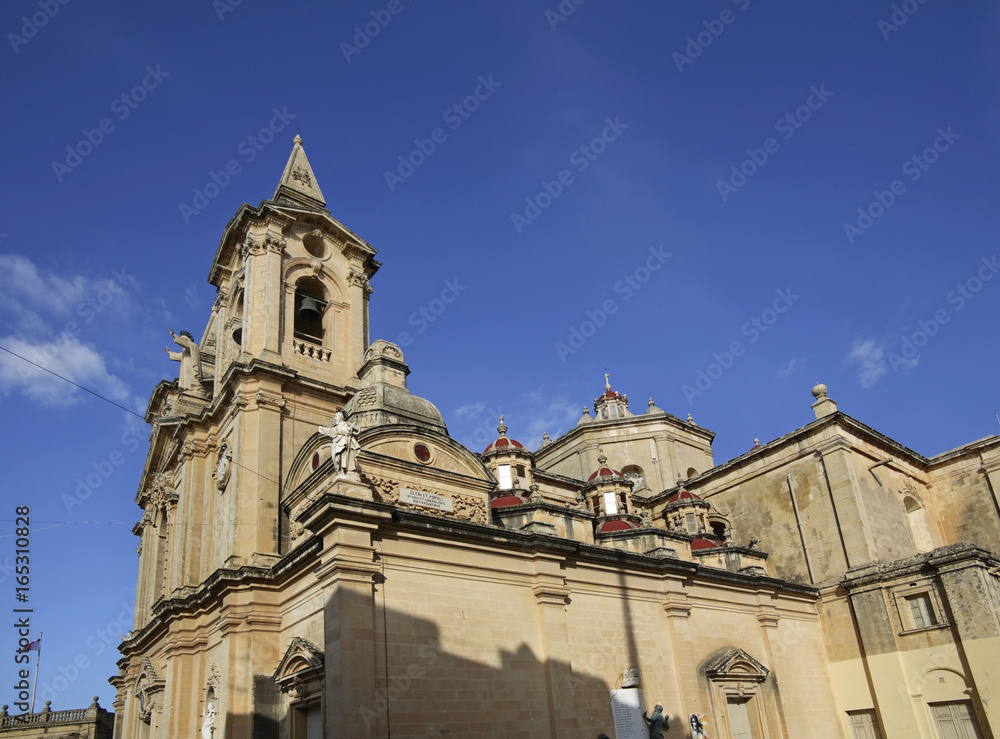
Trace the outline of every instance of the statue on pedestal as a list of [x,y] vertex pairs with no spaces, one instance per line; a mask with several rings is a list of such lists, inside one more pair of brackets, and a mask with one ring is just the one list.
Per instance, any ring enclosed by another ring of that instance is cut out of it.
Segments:
[[181,352],[174,352],[165,346],[166,352],[171,360],[180,362],[179,383],[181,389],[202,393],[202,371],[200,349],[190,333],[182,330],[179,335],[174,333],[171,328],[170,333],[176,344],[183,348]]
[[347,421],[342,411],[337,410],[329,427],[318,427],[318,431],[322,434],[330,437],[332,444],[331,455],[337,475],[356,472],[356,458],[360,448],[356,438],[359,428],[354,422]]

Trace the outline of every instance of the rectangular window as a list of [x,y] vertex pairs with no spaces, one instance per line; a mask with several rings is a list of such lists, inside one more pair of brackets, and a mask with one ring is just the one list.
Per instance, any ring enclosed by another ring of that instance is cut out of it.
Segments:
[[525,469],[524,465],[516,465],[515,470],[516,468],[516,473],[518,477],[523,478],[525,477]]
[[510,465],[498,465],[498,471],[499,485],[501,490],[508,490],[512,488],[511,468]]
[[747,701],[743,700],[729,700],[728,704],[730,724],[733,739],[753,739],[753,734],[751,728],[747,707]]
[[939,736],[945,739],[981,739],[982,735],[980,731],[970,703],[965,701],[951,703],[935,704],[930,706],[935,722]]
[[853,711],[848,713],[853,732],[854,739],[882,739],[875,713],[872,709],[862,711]]
[[696,518],[694,513],[686,513],[685,516],[686,526],[689,533],[693,534],[698,533],[697,523]]
[[912,624],[912,628],[917,629],[925,628],[936,625],[938,623],[935,615],[929,594],[925,593],[922,593],[911,596],[904,597],[909,610]]
[[604,494],[605,515],[617,515],[618,509],[615,493],[611,492]]

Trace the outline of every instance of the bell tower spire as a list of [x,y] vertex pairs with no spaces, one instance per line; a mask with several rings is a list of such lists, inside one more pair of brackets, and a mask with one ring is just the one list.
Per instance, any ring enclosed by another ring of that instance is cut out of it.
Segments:
[[322,210],[325,209],[326,203],[302,145],[302,137],[297,134],[293,140],[293,147],[273,198],[274,203],[287,204]]

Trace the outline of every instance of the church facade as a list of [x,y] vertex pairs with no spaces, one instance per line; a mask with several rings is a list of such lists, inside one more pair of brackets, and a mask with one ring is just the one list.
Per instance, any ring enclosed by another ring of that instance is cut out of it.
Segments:
[[713,461],[712,432],[648,404],[639,412],[607,382],[573,429],[531,452],[514,439],[501,417],[496,440],[480,453],[454,441],[435,405],[407,391],[408,367],[398,346],[369,338],[368,313],[376,250],[331,216],[298,135],[273,199],[242,206],[224,230],[208,275],[219,294],[200,340],[177,334],[180,377],[157,385],[149,402],[150,449],[135,500],[141,511],[135,629],[121,647],[115,707],[117,738],[240,737],[287,739],[386,737],[642,737],[626,727],[640,694],[651,717],[658,703],[669,721],[664,737],[860,739],[986,739],[1000,734],[1000,437],[993,436],[927,459],[838,410],[822,384],[813,389],[812,421],[720,466]]

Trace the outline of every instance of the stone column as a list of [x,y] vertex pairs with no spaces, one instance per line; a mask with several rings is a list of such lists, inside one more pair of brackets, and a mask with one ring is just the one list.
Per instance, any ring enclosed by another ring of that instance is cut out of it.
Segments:
[[563,558],[547,556],[536,552],[533,558],[535,575],[532,587],[538,608],[541,633],[543,668],[545,672],[549,714],[550,736],[560,739],[575,739],[579,734],[572,667],[568,657],[571,650],[566,618],[566,600],[570,593],[560,568]]
[[[250,400],[247,409],[242,415],[242,426],[237,449],[238,458],[226,496],[235,496],[237,501],[236,528],[228,534],[234,538],[228,547],[230,563],[237,563],[230,558],[236,556],[241,563],[267,565],[266,557],[277,557],[278,545],[278,508],[279,486],[284,473],[281,462],[282,420],[285,403],[279,382],[262,377],[246,386]],[[214,533],[217,537],[224,533],[225,527],[218,527]],[[264,560],[254,559],[252,555],[264,555]]]
[[360,266],[352,265],[348,278],[349,288],[349,304],[350,326],[346,337],[337,337],[338,345],[334,348],[344,363],[344,384],[348,383],[364,362],[364,354],[368,347],[368,333],[367,316],[368,296],[372,290],[368,280]]
[[[326,739],[357,739],[380,736],[385,727],[366,718],[365,708],[370,711],[376,696],[376,606],[374,592],[374,578],[379,571],[373,539],[379,523],[377,516],[367,514],[361,507],[343,503],[343,499],[332,500],[326,494],[304,511],[302,519],[304,526],[322,538],[323,547],[315,574],[322,584],[324,597],[324,650]],[[359,483],[341,479],[331,485],[329,496],[363,497],[369,488]]]

